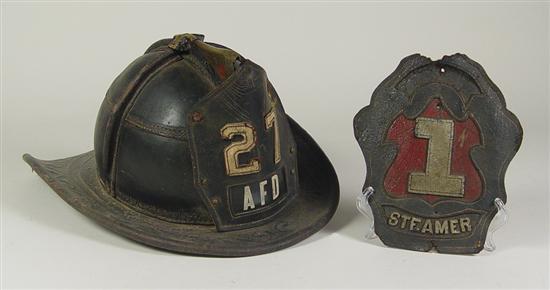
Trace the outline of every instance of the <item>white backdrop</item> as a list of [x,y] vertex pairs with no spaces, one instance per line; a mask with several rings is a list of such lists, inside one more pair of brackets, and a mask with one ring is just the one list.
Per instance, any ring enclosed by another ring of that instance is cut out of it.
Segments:
[[[466,3],[442,4],[427,2],[403,3],[272,3],[255,4],[244,2],[220,3],[110,3],[10,2],[2,4],[2,137],[2,202],[1,282],[3,287],[98,288],[224,287],[239,288],[281,287],[339,288],[343,287],[408,288],[549,287],[548,113],[549,85],[549,3],[514,4],[498,3]],[[233,259],[203,258],[172,254],[140,245],[111,233],[82,216],[60,199],[20,158],[26,151],[46,160],[70,156],[92,149],[95,117],[104,95],[114,77],[156,40],[185,32],[204,33],[207,40],[229,46],[264,67],[289,113],[316,139],[332,161],[339,176],[342,196],[337,214],[324,230],[294,247],[263,256]],[[510,166],[506,177],[510,222],[496,234],[497,252],[468,256],[423,253],[387,248],[378,241],[364,241],[367,221],[355,211],[354,199],[363,184],[365,173],[363,157],[353,136],[352,118],[359,109],[367,105],[374,88],[394,70],[402,58],[417,52],[435,59],[460,51],[480,62],[506,97],[508,108],[517,115],[525,131],[523,146]]]

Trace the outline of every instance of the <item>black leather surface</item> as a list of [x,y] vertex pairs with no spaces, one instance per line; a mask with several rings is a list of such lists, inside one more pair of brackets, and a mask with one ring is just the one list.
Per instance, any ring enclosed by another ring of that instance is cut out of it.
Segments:
[[178,57],[172,51],[166,49],[143,55],[130,64],[113,82],[107,92],[99,111],[96,123],[94,137],[94,145],[98,167],[98,173],[105,183],[110,186],[111,176],[110,177],[113,155],[113,151],[119,124],[121,119],[128,104],[135,95],[135,92],[144,81],[164,63]]
[[[195,157],[195,181],[205,198],[205,204],[209,207],[219,229],[226,230],[244,228],[265,223],[270,220],[293,199],[297,192],[298,183],[296,157],[296,145],[283,108],[275,92],[268,91],[269,85],[265,70],[248,60],[230,78],[193,108],[193,112],[200,112],[204,119],[199,122],[194,122],[190,125],[191,129],[190,139],[193,143],[192,149]],[[239,156],[241,164],[257,159],[261,168],[259,172],[240,176],[228,176],[225,171],[223,151],[232,141],[220,139],[220,129],[227,124],[244,122],[252,127],[255,133],[255,145],[250,152]],[[276,112],[278,128],[280,137],[279,144],[275,144],[274,128],[266,129],[265,116],[272,110]],[[255,205],[253,209],[243,210],[243,192],[245,185],[249,188]],[[276,199],[271,199],[273,191],[270,180],[275,174],[280,182],[279,195]],[[266,182],[266,201],[263,206],[260,202],[260,182]],[[280,146],[281,160],[274,162],[275,146]],[[207,182],[201,182],[204,178]]]
[[33,169],[60,197],[77,210],[106,228],[130,239],[155,247],[183,253],[212,256],[247,256],[268,253],[294,245],[318,231],[328,223],[338,206],[339,194],[339,187],[336,174],[330,162],[312,138],[292,119],[288,118],[290,127],[296,140],[301,184],[300,194],[274,219],[266,224],[251,228],[234,231],[218,232],[214,226],[174,223],[148,215],[127,206],[111,196],[98,181],[93,151],[72,157],[53,161],[47,161],[36,159],[27,154],[23,158]]
[[[269,82],[263,69],[223,46],[200,42],[203,38],[196,35],[177,35],[172,43],[162,40],[154,44],[115,79],[108,91],[97,118],[95,134],[95,150],[73,157],[50,161],[36,159],[26,153],[23,158],[39,176],[70,205],[103,226],[119,234],[142,243],[167,250],[199,255],[220,256],[246,256],[267,253],[291,246],[320,230],[332,217],[338,205],[339,191],[337,178],[331,163],[312,138],[285,113],[277,94]],[[246,138],[248,147],[229,153],[228,148],[243,145]],[[247,165],[258,161],[262,165],[250,171]],[[227,135],[226,128],[238,129]],[[305,178],[298,182],[298,176]]]
[[[143,213],[173,222],[200,224],[216,224],[219,230],[240,229],[266,223],[275,216],[296,193],[298,184],[296,158],[292,152],[296,147],[283,109],[276,93],[268,81],[264,69],[251,62],[240,59],[240,64],[226,71],[229,75],[217,75],[219,64],[214,68],[206,61],[216,56],[216,49],[203,51],[196,47],[185,53],[178,53],[168,48],[166,40],[161,40],[150,47],[144,55],[132,63],[112,84],[99,113],[95,132],[96,157],[100,178],[112,195]],[[253,159],[260,161],[262,168],[260,172],[239,176],[229,176],[224,170],[224,149],[236,140],[224,140],[219,131],[224,125],[235,122],[246,122],[253,126],[256,137],[255,148],[239,155],[239,162],[244,163]],[[280,162],[274,163],[274,129],[266,129],[265,116],[272,110],[276,111],[282,157]],[[274,192],[271,180],[276,173],[279,183],[280,197],[260,205],[260,181],[269,180],[264,190]],[[243,188],[248,185],[257,208],[249,211],[242,210],[244,200]],[[192,121],[195,112],[203,114],[199,122]],[[209,180],[208,185],[201,182],[205,177]],[[225,47],[216,45],[217,50]]]

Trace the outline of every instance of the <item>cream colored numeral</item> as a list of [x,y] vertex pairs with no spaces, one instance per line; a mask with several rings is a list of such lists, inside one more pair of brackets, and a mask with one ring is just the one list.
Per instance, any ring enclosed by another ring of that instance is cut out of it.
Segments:
[[419,138],[429,139],[426,166],[426,172],[413,172],[409,175],[408,190],[413,193],[437,195],[441,196],[460,197],[464,197],[464,176],[450,175],[451,163],[451,159],[454,129],[454,122],[449,120],[426,118],[416,118],[415,136]]
[[239,154],[250,152],[255,147],[256,137],[253,126],[246,122],[241,122],[239,123],[234,123],[226,124],[220,131],[223,138],[230,140],[237,136],[241,136],[242,140],[238,141],[234,141],[224,149],[226,174],[230,176],[236,176],[250,174],[259,172],[261,168],[259,160],[255,159],[251,159],[248,163],[244,164],[239,163]]
[[275,109],[274,109],[268,113],[265,117],[265,124],[266,130],[270,129],[270,128],[274,127],[274,163],[276,164],[280,162],[281,158],[281,156],[279,130]]
[[[220,131],[223,138],[227,140],[231,140],[237,135],[242,137],[242,141],[232,141],[224,150],[224,154],[226,173],[229,176],[235,176],[251,174],[259,172],[261,169],[260,161],[254,158],[245,164],[241,164],[238,157],[240,154],[249,152],[256,146],[256,136],[254,128],[250,123],[244,122],[238,123],[230,123],[225,125]],[[275,110],[271,110],[264,118],[266,131],[273,127],[274,129],[274,163],[276,164],[281,161],[281,156],[279,130]]]

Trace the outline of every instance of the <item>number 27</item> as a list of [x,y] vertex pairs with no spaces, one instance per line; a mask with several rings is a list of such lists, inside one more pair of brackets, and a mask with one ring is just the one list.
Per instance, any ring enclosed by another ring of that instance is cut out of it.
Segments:
[[[248,163],[240,164],[238,155],[249,152],[256,146],[256,133],[254,128],[249,122],[227,123],[220,131],[222,138],[229,140],[233,139],[236,136],[241,136],[243,140],[231,142],[224,150],[224,155],[226,174],[229,176],[235,176],[251,174],[259,172],[261,169],[261,165],[258,159],[251,159]],[[272,128],[274,129],[274,163],[276,164],[280,162],[281,158],[279,129],[275,111],[274,109],[264,117],[265,129],[268,130]]]

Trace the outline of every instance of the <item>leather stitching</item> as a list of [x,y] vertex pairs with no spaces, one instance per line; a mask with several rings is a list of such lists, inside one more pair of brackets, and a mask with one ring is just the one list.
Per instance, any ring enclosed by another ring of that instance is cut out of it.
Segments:
[[135,116],[128,115],[126,119],[127,124],[138,128],[150,133],[164,137],[181,140],[184,141],[188,139],[187,133],[185,128],[181,127],[173,127],[155,123],[151,123],[141,119]]

